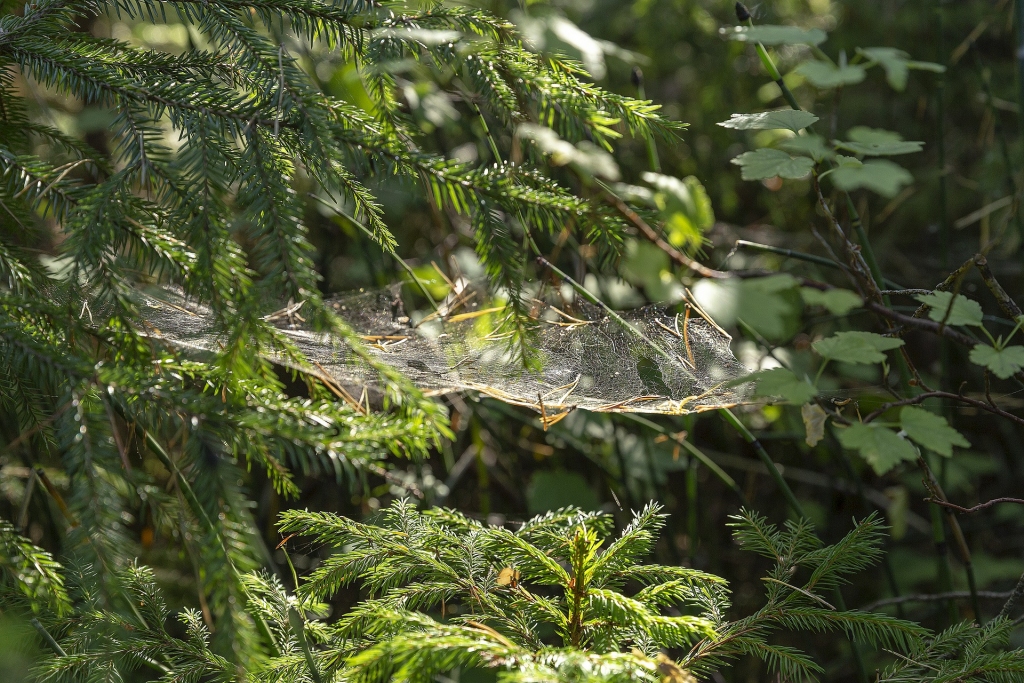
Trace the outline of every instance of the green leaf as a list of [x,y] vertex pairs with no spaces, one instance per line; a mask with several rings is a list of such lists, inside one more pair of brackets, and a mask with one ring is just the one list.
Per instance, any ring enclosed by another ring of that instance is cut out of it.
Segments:
[[791,371],[785,368],[774,368],[753,373],[741,381],[752,381],[756,383],[754,395],[761,397],[780,397],[793,404],[802,404],[808,402],[817,395],[817,389],[806,380],[800,378]]
[[846,315],[850,311],[861,306],[863,302],[860,296],[849,290],[839,288],[822,291],[809,287],[801,287],[801,296],[806,304],[823,306],[835,315]]
[[803,76],[806,80],[819,89],[831,89],[859,83],[866,77],[865,68],[859,65],[848,65],[840,67],[825,61],[817,60],[809,60],[798,65],[794,72]]
[[1002,349],[998,349],[980,343],[972,349],[969,356],[972,363],[985,367],[991,371],[998,377],[1002,379],[1008,379],[1024,367],[1024,346],[1010,346]]
[[725,27],[720,29],[720,35],[730,40],[767,45],[819,45],[827,40],[827,35],[822,29],[805,29],[793,26],[775,25],[761,25],[753,27],[740,26]]
[[771,340],[780,341],[788,340],[798,331],[803,307],[799,294],[799,281],[787,274],[776,274],[772,276],[746,279],[732,278],[723,280],[703,279],[695,285],[693,292],[700,304],[719,323],[726,326],[734,326],[740,320],[758,333]]
[[888,198],[895,197],[905,185],[913,183],[913,176],[904,168],[888,160],[873,160],[864,163],[860,166],[844,165],[833,170],[831,174],[833,183],[839,190],[850,191],[861,188],[868,189]]
[[797,179],[808,176],[814,168],[814,161],[806,157],[795,157],[781,150],[765,148],[754,151],[746,152],[732,159],[731,163],[741,167],[741,177],[745,180],[758,180],[770,178],[777,176],[782,178]]
[[643,174],[643,179],[658,190],[653,199],[661,211],[669,241],[676,247],[699,247],[703,242],[705,232],[716,222],[710,198],[701,182],[694,175],[681,179],[656,173],[649,172]]
[[741,130],[762,130],[787,129],[796,133],[819,120],[814,114],[799,110],[786,109],[747,114],[732,114],[728,121],[720,122],[717,125],[727,128]]
[[875,333],[860,331],[851,331],[847,332],[839,332],[832,336],[815,342],[811,346],[824,358],[841,362],[860,364],[871,364],[880,363],[886,359],[883,351],[891,350],[904,345],[904,340],[886,337]]
[[915,69],[926,70],[941,73],[945,71],[945,67],[934,63],[910,61],[907,53],[899,49],[888,47],[874,47],[870,48],[857,48],[857,53],[867,58],[870,62],[869,66],[879,63],[885,71],[887,81],[894,90],[902,91],[906,88],[909,69]]
[[901,462],[915,460],[919,455],[912,444],[890,429],[874,423],[857,423],[845,429],[837,430],[837,437],[844,448],[858,451],[861,456],[874,470],[879,475],[883,475]]
[[818,162],[827,159],[831,159],[835,157],[835,153],[826,143],[825,139],[820,136],[813,134],[805,134],[797,137],[785,139],[777,144],[778,148],[796,155],[808,156]]
[[738,291],[738,317],[768,339],[785,339],[793,335],[798,324],[802,308],[797,293],[798,281],[790,275],[783,273],[765,277],[746,279],[741,282]]
[[881,129],[875,129],[863,126],[858,126],[849,130],[847,134],[849,141],[841,141],[836,143],[837,147],[857,154],[872,156],[884,156],[914,153],[921,151],[924,143],[916,141],[904,141],[901,135],[895,132]]
[[948,424],[945,418],[923,409],[909,406],[902,409],[900,416],[901,427],[908,437],[922,446],[947,457],[952,456],[952,446],[958,446],[964,448],[970,447],[970,444],[964,436]]
[[[954,297],[953,293],[944,291],[936,291],[929,294],[915,296],[916,300],[930,307],[929,318],[934,321],[939,322],[945,320],[947,325],[981,326],[983,321],[983,312],[979,303],[960,295]],[[952,309],[950,310],[950,301],[952,301]]]

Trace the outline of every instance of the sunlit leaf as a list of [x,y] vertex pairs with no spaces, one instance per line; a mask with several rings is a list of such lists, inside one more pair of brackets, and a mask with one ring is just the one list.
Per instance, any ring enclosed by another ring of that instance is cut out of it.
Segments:
[[930,319],[937,322],[945,321],[947,325],[981,326],[983,321],[983,312],[979,303],[962,295],[954,296],[952,292],[936,291],[928,294],[914,296],[916,300],[930,307],[928,313]]
[[648,172],[643,175],[643,179],[658,190],[654,197],[655,202],[661,211],[669,241],[676,247],[699,247],[703,242],[705,232],[716,222],[710,198],[701,182],[694,175],[681,179],[670,176]]
[[922,151],[924,142],[904,141],[901,135],[895,132],[881,129],[875,129],[863,126],[856,126],[847,132],[848,141],[840,141],[836,143],[837,147],[857,154],[872,156],[884,156],[908,154]]
[[812,345],[815,351],[825,358],[836,361],[859,364],[874,364],[883,362],[886,357],[883,351],[891,350],[904,345],[904,340],[884,336],[874,333],[862,331],[839,332],[832,336],[815,342]]
[[787,274],[778,274],[759,278],[722,280],[704,279],[696,284],[693,291],[696,298],[715,320],[726,326],[735,326],[740,320],[766,338],[777,341],[790,339],[798,330],[803,306],[799,294],[799,281]]
[[817,389],[805,379],[801,379],[791,371],[785,368],[774,368],[754,373],[743,380],[755,382],[755,388],[754,395],[761,397],[778,397],[795,404],[802,404],[807,402],[817,395]]
[[800,64],[794,71],[803,76],[806,80],[819,89],[831,89],[859,83],[866,77],[866,70],[861,65],[847,65],[840,67],[825,61],[817,60],[809,60]]
[[788,129],[796,133],[819,120],[814,114],[799,110],[786,109],[747,114],[732,114],[729,120],[716,124],[726,128],[741,130],[759,130]]
[[781,150],[766,148],[762,148],[757,150],[743,153],[730,162],[741,167],[741,177],[745,180],[759,180],[778,176],[782,178],[797,179],[808,176],[814,168],[814,161],[806,157],[795,157]]
[[1000,350],[984,344],[979,344],[972,349],[969,356],[972,363],[985,367],[1002,379],[1008,379],[1024,367],[1024,346],[1010,346]]
[[868,59],[871,65],[876,63],[882,66],[886,74],[887,81],[894,90],[901,91],[905,90],[907,83],[909,69],[929,70],[940,74],[946,70],[943,65],[934,63],[911,61],[907,53],[899,49],[888,47],[872,47],[870,48],[857,48],[857,52]]
[[871,160],[858,166],[850,165],[843,165],[831,172],[832,183],[840,190],[849,191],[862,188],[870,190],[889,198],[895,197],[903,187],[913,182],[913,176],[904,168],[888,160]]
[[849,290],[838,288],[823,291],[809,287],[801,287],[801,295],[805,303],[809,305],[821,305],[835,315],[846,315],[850,311],[861,306],[863,302],[860,296]]
[[835,157],[835,153],[827,144],[823,137],[813,134],[805,134],[797,137],[785,139],[777,144],[778,148],[796,155],[808,156],[819,162],[826,159],[831,159]]
[[922,446],[947,457],[952,455],[952,446],[967,448],[971,445],[962,434],[948,424],[945,418],[923,409],[910,406],[901,409],[900,417],[901,427],[908,437]]
[[840,442],[845,448],[857,451],[878,475],[883,475],[901,462],[915,460],[919,455],[914,446],[891,429],[875,423],[857,423],[847,428],[836,431]]
[[788,274],[777,274],[765,277],[746,279],[741,282],[739,289],[739,318],[766,337],[775,340],[786,339],[794,333],[799,321],[801,310],[800,299],[797,291],[798,281]]
[[806,29],[794,26],[774,25],[759,25],[754,27],[742,26],[736,26],[721,28],[719,32],[724,37],[728,39],[742,42],[759,43],[766,45],[819,45],[827,40],[827,34],[821,29]]

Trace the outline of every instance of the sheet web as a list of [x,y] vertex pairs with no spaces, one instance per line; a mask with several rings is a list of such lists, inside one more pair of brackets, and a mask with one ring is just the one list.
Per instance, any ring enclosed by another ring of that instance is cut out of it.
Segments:
[[[730,387],[730,382],[748,373],[730,351],[730,337],[694,304],[678,315],[653,306],[617,313],[619,320],[598,306],[577,299],[570,305],[533,299],[529,345],[538,363],[530,370],[510,350],[510,337],[501,324],[507,314],[502,304],[474,283],[461,281],[435,311],[414,325],[404,311],[399,287],[340,297],[326,301],[362,338],[373,357],[405,374],[413,383],[431,395],[466,390],[537,410],[548,425],[575,408],[594,411],[682,414],[736,405],[745,399],[743,387]],[[377,372],[337,337],[306,329],[299,305],[266,316],[286,334],[310,362],[354,397],[377,384]],[[182,347],[210,351],[218,347],[209,310],[166,290],[142,300],[149,333]]]

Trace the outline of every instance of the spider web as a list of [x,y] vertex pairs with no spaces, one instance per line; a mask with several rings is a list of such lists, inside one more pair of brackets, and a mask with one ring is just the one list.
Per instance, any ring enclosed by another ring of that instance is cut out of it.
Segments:
[[[683,414],[732,406],[745,401],[745,391],[732,382],[748,373],[730,350],[731,338],[695,304],[688,303],[683,314],[652,306],[618,313],[618,321],[603,308],[578,299],[570,305],[533,299],[527,343],[535,363],[528,369],[510,347],[511,335],[502,324],[509,315],[501,299],[495,299],[479,284],[460,280],[436,311],[414,324],[405,313],[399,286],[333,298],[326,302],[362,339],[371,357],[401,372],[429,395],[468,390],[539,411],[546,426],[576,408],[590,411]],[[318,368],[349,396],[361,396],[362,389],[379,387],[379,373],[339,336],[310,330],[301,316],[301,303],[266,315],[301,352],[312,367]],[[140,307],[147,322],[147,334],[195,351],[215,351],[219,344],[211,310],[184,298],[175,290],[163,290],[154,295],[142,294]]]

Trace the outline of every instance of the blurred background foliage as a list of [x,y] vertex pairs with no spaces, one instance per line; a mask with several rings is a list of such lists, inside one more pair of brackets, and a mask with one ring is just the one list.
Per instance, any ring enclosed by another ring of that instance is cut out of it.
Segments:
[[[1024,166],[1016,71],[1013,3],[1006,0],[770,0],[751,7],[758,24],[793,24],[830,32],[822,48],[833,60],[853,59],[857,47],[896,47],[914,59],[945,64],[948,72],[912,71],[903,88],[892,88],[879,68],[850,88],[818,91],[793,72],[785,80],[801,104],[818,112],[836,137],[856,126],[883,128],[925,143],[924,152],[901,158],[915,182],[889,197],[861,192],[853,195],[886,277],[905,287],[931,289],[959,264],[982,249],[1010,295],[1021,292],[1023,250],[1011,198]],[[722,39],[718,29],[736,24],[733,3],[722,0],[497,0],[476,3],[515,22],[536,50],[560,52],[580,60],[604,88],[658,102],[668,117],[690,125],[677,141],[622,139],[611,154],[585,142],[575,146],[533,133],[553,175],[584,196],[589,175],[631,185],[660,212],[673,246],[701,244],[701,261],[715,268],[789,272],[842,284],[828,268],[762,250],[735,247],[738,239],[826,256],[810,230],[821,221],[807,180],[744,182],[731,158],[779,138],[780,131],[737,131],[714,125],[733,114],[786,106],[779,88],[766,77],[752,45]],[[612,511],[621,516],[653,499],[663,503],[671,518],[657,561],[689,564],[729,579],[740,614],[756,608],[764,566],[738,553],[725,525],[741,498],[675,436],[697,446],[730,478],[754,508],[778,520],[790,514],[781,495],[748,446],[716,415],[652,419],[577,412],[544,431],[536,414],[472,395],[445,396],[454,435],[425,462],[402,463],[387,481],[363,473],[353,479],[300,478],[300,499],[282,502],[261,472],[250,472],[245,483],[269,548],[277,545],[276,516],[285,505],[335,511],[358,518],[404,495],[455,508],[496,523],[567,505]],[[849,531],[852,519],[882,509],[890,525],[889,561],[844,590],[851,608],[893,597],[940,592],[942,563],[950,563],[954,590],[967,590],[963,566],[937,552],[920,472],[907,466],[878,477],[862,459],[843,450],[829,430],[818,446],[807,446],[799,407],[768,405],[745,415],[828,542]],[[617,308],[654,303],[677,307],[687,286],[731,329],[737,356],[753,369],[786,365],[813,372],[810,342],[837,330],[871,327],[864,310],[840,316],[819,307],[805,312],[801,297],[746,282],[727,287],[699,280],[646,241],[632,238],[615,255],[563,240],[543,246],[558,253],[575,277]],[[515,159],[523,145],[460,98],[458,79],[411,62],[393,65],[402,102],[421,130],[420,145],[453,159],[488,164],[497,149]],[[444,213],[402,181],[369,177],[404,258],[438,298],[448,291],[444,276],[481,274],[465,219]],[[1024,436],[1020,427],[975,409],[933,403],[972,444],[934,463],[948,496],[964,506],[1024,491]],[[378,287],[407,278],[403,270],[363,234],[310,200],[305,213],[325,294]],[[1007,592],[1024,570],[1024,506],[1005,505],[961,518],[981,591]],[[157,535],[144,515],[132,522],[149,564],[178,604],[196,605],[192,566],[174,543]],[[77,104],[20,81],[55,125],[103,151],[113,113]],[[199,38],[168,14],[166,24],[102,17],[80,30],[177,53]],[[314,46],[302,64],[326,92],[374,112],[374,103],[354,65]],[[931,383],[953,389],[981,377],[960,350],[941,351],[935,338],[911,333],[907,341]],[[888,400],[878,367],[831,364],[820,384],[837,400],[855,395],[862,414]],[[854,679],[854,663],[844,639],[801,635],[801,641],[827,668],[826,680]],[[938,627],[971,615],[969,601],[958,599],[878,607]],[[1,451],[0,497],[15,517],[30,472]],[[32,656],[28,645],[0,649],[0,679],[12,680]],[[1018,383],[993,383],[992,399],[1011,413],[1024,407]],[[763,681],[762,665],[750,659],[724,674],[729,681]],[[772,50],[783,74],[807,56],[805,47]],[[26,533],[35,541],[54,548],[58,531],[33,520]],[[0,623],[0,641],[29,641],[18,625]],[[963,290],[993,309],[978,281],[967,279]],[[320,558],[292,553],[297,570],[309,570]],[[983,599],[983,610],[998,611],[1001,599]],[[426,307],[408,287],[409,308]],[[675,183],[643,176],[656,169]]]

